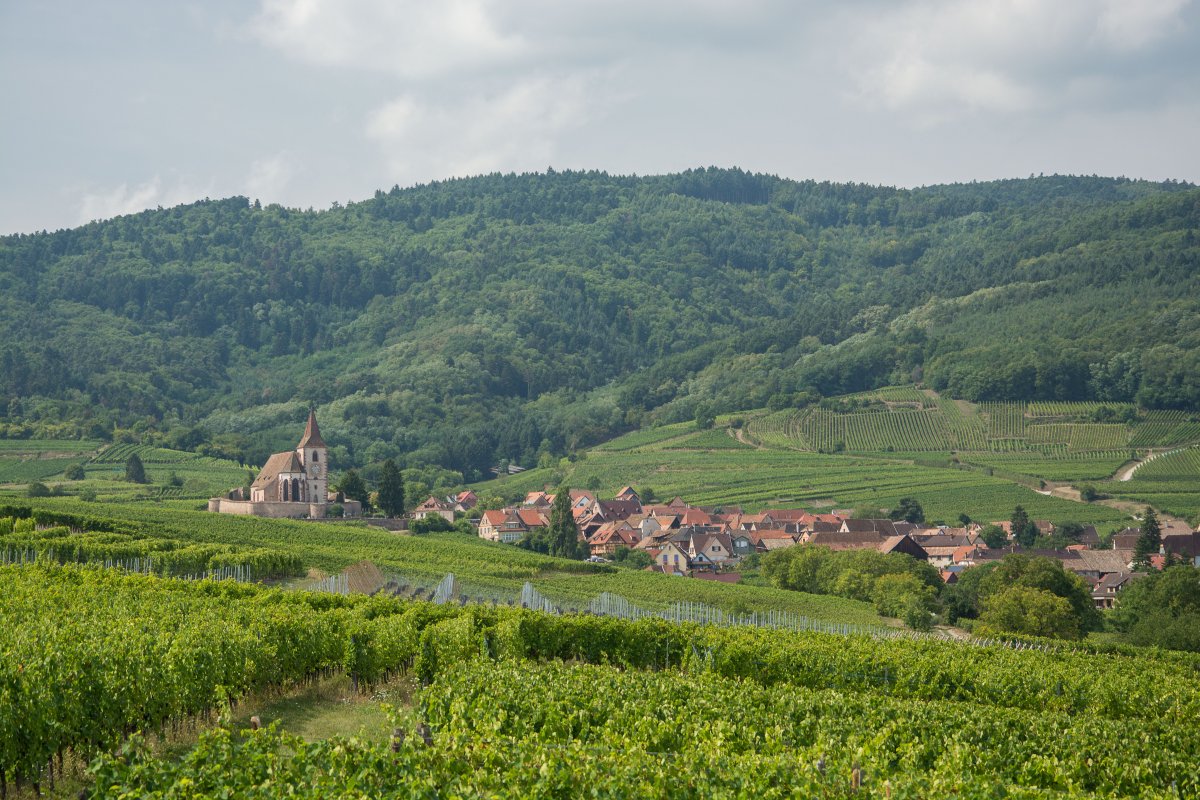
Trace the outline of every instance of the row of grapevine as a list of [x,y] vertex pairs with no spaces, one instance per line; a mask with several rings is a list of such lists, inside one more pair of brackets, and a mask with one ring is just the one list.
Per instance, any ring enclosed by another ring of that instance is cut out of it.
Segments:
[[[1175,726],[1189,726],[1200,709],[1200,690],[1191,679],[1198,662],[1184,656],[1023,651],[934,640],[911,641],[674,624],[648,618],[632,622],[598,616],[555,616],[505,608],[429,606],[387,599],[286,593],[244,585],[185,582],[77,568],[0,568],[0,683],[6,701],[0,705],[0,778],[36,781],[51,758],[69,748],[85,756],[111,748],[127,732],[155,727],[213,706],[224,696],[336,669],[369,683],[409,664],[425,682],[447,675],[454,681],[474,661],[516,657],[538,661],[620,665],[625,670],[688,668],[704,670],[706,681],[748,682],[784,693],[800,689],[872,692],[881,687],[896,701],[945,702],[948,710],[973,704],[999,710],[996,719],[1056,715],[1092,719],[1094,730],[1121,731],[1133,722],[1160,739],[1146,748],[1171,744],[1170,752],[1190,757],[1174,740]],[[1092,743],[1108,753],[1114,738],[1102,736]],[[668,707],[639,695],[643,710]],[[761,702],[738,705],[752,715]],[[692,702],[691,691],[673,695]]]
[[145,571],[168,576],[204,575],[212,571],[235,566],[243,568],[255,579],[302,575],[306,571],[302,559],[296,554],[263,547],[241,547],[227,544],[191,543],[132,532],[73,530],[65,525],[38,528],[32,518],[19,519],[0,517],[0,563],[23,563],[33,560],[43,560],[61,564],[84,563],[128,562],[136,559],[145,564]]
[[1193,447],[1155,457],[1139,467],[1135,473],[1136,481],[1195,481],[1194,486],[1195,491],[1200,492],[1200,447]]
[[[1095,706],[1069,712],[1061,701],[1044,708],[989,701],[946,702],[944,698],[979,680],[992,680],[997,701],[1022,691],[1031,671],[1051,683],[1057,700],[1090,692],[1086,663],[1072,665],[1081,672],[1066,681],[1050,662],[1020,652],[1001,662],[988,658],[950,687],[934,652],[915,651],[903,664],[842,660],[818,638],[775,635],[771,641],[743,641],[694,628],[645,623],[606,626],[590,619],[556,620],[537,615],[503,613],[431,619],[420,635],[419,675],[430,683],[417,698],[417,736],[397,736],[387,745],[341,740],[312,744],[271,730],[240,734],[224,729],[209,732],[184,760],[159,759],[143,747],[97,762],[96,783],[115,796],[172,796],[171,789],[223,796],[442,796],[573,797],[585,786],[590,796],[717,797],[1093,797],[1193,796],[1200,787],[1200,775],[1193,768],[1200,746],[1184,707],[1155,718],[1106,713]],[[396,713],[393,720],[403,734],[412,718]],[[772,679],[784,665],[799,667],[785,679]],[[1124,658],[1110,668],[1098,657],[1103,672],[1131,666]],[[923,682],[931,692],[913,692],[913,680]],[[796,657],[807,651],[819,665]]]
[[1134,447],[1166,447],[1200,440],[1200,420],[1194,412],[1174,411],[1156,411],[1146,412],[1146,418],[1135,427],[1130,443]]
[[1116,412],[1129,412],[1134,409],[1129,403],[1106,403],[1091,401],[1035,401],[1028,404],[1028,415],[1033,418],[1056,417],[1065,417],[1087,419],[1091,417],[1103,408]]
[[1025,435],[1025,408],[1024,404],[1001,402],[984,402],[980,407],[986,419],[988,431],[988,437],[994,439],[1023,439]]
[[947,398],[939,398],[937,406],[942,416],[945,420],[950,433],[953,449],[960,450],[986,450],[986,431],[982,420],[976,413],[964,414],[957,401]]

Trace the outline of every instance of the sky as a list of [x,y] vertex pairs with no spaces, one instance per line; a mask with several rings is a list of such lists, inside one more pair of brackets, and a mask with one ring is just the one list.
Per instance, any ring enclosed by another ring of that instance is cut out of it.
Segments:
[[1200,181],[1200,0],[428,0],[107,0],[0,0],[0,234],[53,230],[150,208],[236,195],[305,209],[369,198],[376,190],[480,173],[592,169],[624,174],[659,174],[715,164],[795,178],[906,186],[1060,173]]

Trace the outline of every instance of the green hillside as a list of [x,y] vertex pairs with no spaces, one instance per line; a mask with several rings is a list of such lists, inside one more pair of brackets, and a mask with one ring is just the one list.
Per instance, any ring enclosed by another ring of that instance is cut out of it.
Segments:
[[[1055,484],[1089,486],[1101,493],[1143,503],[1189,519],[1200,519],[1200,475],[1195,471],[1197,448],[1180,447],[1181,442],[1200,443],[1200,414],[1178,411],[1146,411],[1130,405],[1088,402],[974,403],[953,400],[908,385],[831,398],[801,409],[751,411],[718,417],[712,429],[698,430],[694,422],[647,428],[618,437],[572,459],[475,486],[482,496],[512,501],[530,490],[563,482],[609,494],[629,483],[664,500],[677,495],[699,505],[739,505],[749,510],[792,505],[818,510],[837,508],[868,510],[892,509],[904,497],[917,497],[930,520],[955,521],[963,513],[977,520],[1004,520],[1020,504],[1034,517],[1096,524],[1100,529],[1124,527],[1129,514],[1103,504],[1083,504],[1045,493]],[[1152,456],[1129,483],[1111,479],[1123,465]]]
[[[0,238],[0,436],[107,439],[114,436],[253,463],[292,443],[309,405],[316,405],[337,465],[370,465],[395,456],[409,469],[430,468],[424,483],[444,486],[481,479],[500,460],[528,466],[596,444],[624,431],[742,409],[802,407],[814,399],[919,379],[949,397],[979,402],[1030,401],[1087,402],[1161,410],[1200,409],[1200,246],[1200,191],[1187,184],[1060,176],[913,189],[794,181],[733,170],[709,169],[641,178],[586,172],[485,176],[380,192],[368,200],[317,212],[258,206],[238,197],[136,214],[64,231]],[[892,437],[911,430],[922,447],[963,442],[1003,452],[1002,438],[959,424],[942,408],[942,424],[923,410],[898,419]],[[880,447],[888,439],[865,439],[858,420],[837,432],[816,412],[810,418],[782,420],[813,446]],[[1094,428],[1065,437],[1066,448],[1147,446]]]

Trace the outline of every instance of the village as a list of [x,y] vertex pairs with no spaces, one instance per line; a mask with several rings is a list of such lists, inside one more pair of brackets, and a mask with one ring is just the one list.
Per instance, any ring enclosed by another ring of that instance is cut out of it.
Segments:
[[[634,488],[626,486],[610,499],[602,499],[589,490],[570,489],[571,513],[592,561],[608,561],[639,552],[649,557],[647,570],[673,576],[736,583],[742,577],[737,568],[752,556],[795,546],[823,547],[835,551],[871,549],[881,553],[903,553],[936,567],[945,583],[954,584],[963,570],[1017,553],[1051,558],[1092,586],[1092,600],[1098,609],[1112,608],[1121,590],[1146,573],[1134,570],[1135,546],[1141,531],[1131,526],[1116,532],[1104,543],[1093,525],[1082,526],[1066,546],[1055,535],[1059,528],[1049,520],[1034,520],[1039,536],[1032,546],[1022,546],[1014,538],[1011,521],[973,522],[957,527],[932,525],[882,518],[855,518],[849,509],[817,514],[803,509],[771,509],[749,514],[737,508],[708,508],[693,506],[679,496],[666,503],[643,503]],[[484,540],[514,545],[536,529],[548,527],[555,496],[551,490],[530,492],[519,505],[484,511],[475,519],[478,497],[470,490],[445,498],[430,497],[412,511],[414,520],[436,515],[450,522],[467,515]],[[1200,533],[1174,521],[1163,524],[1161,552],[1150,557],[1150,566],[1159,569],[1174,561],[1200,566]],[[991,524],[1004,531],[1004,544],[990,547],[981,534]]]

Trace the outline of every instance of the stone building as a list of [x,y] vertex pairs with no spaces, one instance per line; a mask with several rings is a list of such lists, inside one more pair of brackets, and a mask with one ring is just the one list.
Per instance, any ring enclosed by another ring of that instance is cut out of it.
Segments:
[[[271,455],[250,488],[249,497],[245,497],[242,489],[234,489],[226,497],[209,499],[209,510],[215,512],[280,518],[285,517],[324,517],[331,501],[328,486],[328,452],[319,430],[314,412],[310,411],[304,434],[294,450]],[[358,501],[341,501],[346,516],[357,516],[362,512]]]

